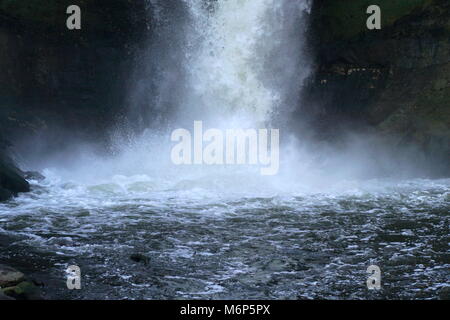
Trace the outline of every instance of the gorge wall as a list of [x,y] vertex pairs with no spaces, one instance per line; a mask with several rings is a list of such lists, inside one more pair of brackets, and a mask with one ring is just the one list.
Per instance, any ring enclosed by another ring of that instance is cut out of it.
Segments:
[[69,31],[66,27],[66,9],[73,1],[17,1],[1,0],[0,5],[0,87],[1,106],[0,121],[3,133],[11,137],[23,134],[28,135],[41,132],[55,125],[61,126],[65,129],[73,129],[76,135],[79,127],[100,130],[109,124],[123,107],[128,70],[132,69],[133,57],[139,38],[145,37],[147,26],[145,11],[145,1],[135,1],[117,0],[105,2],[96,0],[75,1],[82,10],[82,30]]
[[[437,171],[441,174],[449,174],[450,108],[450,2],[445,0],[380,0],[376,1],[316,0],[314,4],[311,36],[316,58],[316,72],[307,92],[307,99],[312,107],[308,110],[312,115],[314,126],[323,134],[331,136],[343,126],[361,126],[382,135],[393,148],[406,145],[415,145],[420,149],[430,162],[435,162],[439,167]],[[367,7],[375,2],[382,8],[382,29],[371,31],[366,28],[366,21],[368,15],[364,15]]]
[[[147,36],[149,25],[146,1],[112,0],[107,2],[98,0],[60,1],[53,0],[49,1],[32,0],[22,1],[0,0],[0,84],[0,199],[5,199],[18,192],[26,191],[27,187],[16,188],[14,182],[23,174],[12,165],[10,146],[31,138],[45,142],[46,149],[67,147],[68,139],[99,139],[120,115],[125,104],[129,71],[134,65],[136,54],[143,45],[141,40]],[[66,8],[72,4],[78,4],[82,10],[82,30],[69,31],[66,27]],[[20,151],[16,156],[26,159],[27,155]],[[24,149],[33,147],[33,142]],[[39,152],[46,152],[45,148]]]

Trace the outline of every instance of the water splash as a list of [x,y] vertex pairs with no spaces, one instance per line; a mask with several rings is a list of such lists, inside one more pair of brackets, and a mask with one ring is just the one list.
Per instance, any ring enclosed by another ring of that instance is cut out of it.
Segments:
[[[279,57],[276,52],[281,52],[289,37],[292,28],[299,27],[294,25],[293,20],[305,19],[304,12],[309,8],[306,1],[245,0],[191,1],[186,0],[194,30],[187,36],[188,42],[186,49],[187,59],[186,63],[188,88],[184,101],[179,110],[179,118],[209,120],[216,125],[225,122],[233,126],[267,123],[285,102],[288,94],[284,89],[293,80],[290,71],[284,73],[282,84],[277,78],[277,74],[271,69],[275,64],[281,73],[286,70],[297,69],[301,50],[295,55]],[[300,85],[305,73],[298,71],[295,81]],[[299,38],[295,44],[291,42],[288,46],[301,47],[303,39]],[[309,69],[305,63],[304,70]]]

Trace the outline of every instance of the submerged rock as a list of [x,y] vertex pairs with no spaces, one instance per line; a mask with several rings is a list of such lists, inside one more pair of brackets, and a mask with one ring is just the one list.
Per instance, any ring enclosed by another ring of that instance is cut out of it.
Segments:
[[445,286],[447,287],[444,287],[440,290],[439,295],[439,299],[442,300],[450,300],[450,286]]
[[146,265],[150,262],[150,258],[142,254],[132,254],[130,257],[131,260],[138,263],[144,263]]

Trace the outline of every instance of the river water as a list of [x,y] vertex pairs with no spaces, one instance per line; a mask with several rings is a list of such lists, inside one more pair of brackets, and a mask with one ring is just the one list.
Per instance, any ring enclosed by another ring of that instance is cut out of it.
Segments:
[[[44,290],[49,298],[130,299],[166,299],[189,298],[238,299],[383,298],[437,298],[448,284],[450,274],[449,227],[450,180],[411,180],[399,181],[379,180],[344,182],[324,192],[285,192],[267,191],[242,194],[238,191],[218,193],[211,185],[202,187],[203,181],[185,181],[159,190],[148,176],[123,177],[118,175],[109,184],[85,185],[67,182],[45,181],[33,184],[32,192],[0,206],[0,238],[2,242],[1,260],[18,266],[46,284]],[[82,269],[83,289],[77,292],[67,291],[65,269],[74,263]],[[366,288],[367,267],[374,264],[382,269],[382,291],[372,292]],[[130,255],[134,253],[143,254],[149,258],[148,264],[132,262]]]

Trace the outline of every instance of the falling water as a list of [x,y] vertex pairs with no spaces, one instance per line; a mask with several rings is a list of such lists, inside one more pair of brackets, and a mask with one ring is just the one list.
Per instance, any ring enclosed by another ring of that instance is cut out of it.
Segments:
[[[187,104],[193,108],[180,107],[183,116],[187,113],[194,113],[196,117],[207,117],[229,120],[236,117],[249,120],[254,123],[263,123],[269,120],[274,110],[280,106],[282,92],[265,78],[270,76],[263,70],[271,63],[270,59],[282,40],[277,38],[284,36],[285,5],[289,1],[245,1],[234,0],[213,2],[212,7],[205,7],[204,1],[191,1],[189,7],[193,17],[199,43],[192,43],[188,66],[188,78],[190,91],[187,98]],[[297,57],[293,56],[286,59],[285,69],[292,68]],[[298,5],[304,2],[299,1],[295,11],[288,14],[302,15],[302,8]]]
[[[283,110],[293,109],[292,102],[299,93],[298,89],[309,71],[309,61],[303,54],[304,41],[307,13],[309,9],[308,1],[243,0],[216,1],[194,0],[184,0],[188,22],[177,26],[183,35],[183,41],[172,41],[165,54],[176,56],[178,61],[183,61],[184,80],[173,78],[174,71],[169,64],[160,70],[159,87],[157,94],[160,98],[156,104],[167,103],[167,96],[178,96],[176,110],[170,116],[176,124],[194,120],[211,121],[214,125],[225,122],[253,125],[267,122]],[[160,2],[153,0],[153,11],[159,11]],[[167,31],[162,27],[160,31],[167,35]],[[178,89],[167,92],[168,87]],[[158,105],[155,109],[164,109]],[[177,85],[172,84],[177,80]]]

